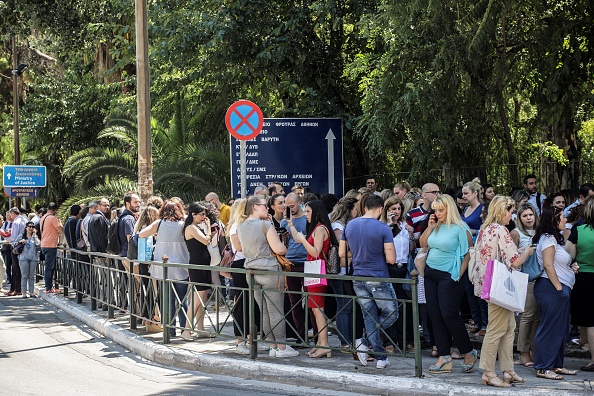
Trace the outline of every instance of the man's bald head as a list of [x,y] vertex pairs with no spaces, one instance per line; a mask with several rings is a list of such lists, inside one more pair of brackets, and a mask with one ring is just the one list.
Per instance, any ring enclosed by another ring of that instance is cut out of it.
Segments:
[[217,194],[215,192],[211,192],[206,195],[205,200],[206,201],[213,204],[218,209],[220,209],[222,205]]
[[422,195],[424,199],[424,207],[427,208],[431,206],[431,204],[441,193],[438,186],[436,184],[432,183],[426,183],[422,188]]

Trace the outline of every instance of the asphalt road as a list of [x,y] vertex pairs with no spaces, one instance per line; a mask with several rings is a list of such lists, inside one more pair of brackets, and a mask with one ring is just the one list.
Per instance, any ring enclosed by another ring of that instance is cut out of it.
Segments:
[[143,359],[133,354],[40,299],[25,299],[2,296],[0,300],[0,393],[7,395],[13,394],[112,395],[175,395],[202,394],[227,396],[248,395],[321,395],[348,396],[356,394],[344,392],[272,383],[163,367]]

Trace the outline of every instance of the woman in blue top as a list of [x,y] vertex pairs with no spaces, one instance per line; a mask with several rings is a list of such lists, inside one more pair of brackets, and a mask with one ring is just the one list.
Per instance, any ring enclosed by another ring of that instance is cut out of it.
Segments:
[[448,195],[437,196],[431,207],[436,212],[429,217],[428,227],[420,238],[421,247],[428,246],[430,249],[426,260],[425,279],[425,291],[429,315],[432,322],[435,339],[439,355],[437,362],[429,368],[429,372],[434,374],[452,372],[452,358],[450,354],[453,339],[461,354],[465,354],[462,372],[472,372],[477,359],[477,351],[472,348],[465,326],[459,315],[460,302],[465,290],[459,281],[467,268],[469,259],[468,250],[473,241],[468,228],[461,218],[453,198]]
[[37,247],[40,245],[40,241],[37,236],[33,222],[28,222],[26,225],[25,231],[17,243],[23,243],[24,247],[22,251],[18,256],[20,269],[22,274],[21,284],[22,290],[22,298],[33,297],[37,297],[34,293],[35,271],[38,261]]
[[[469,226],[474,243],[483,222],[481,216],[484,206],[479,200],[481,189],[480,180],[476,177],[472,181],[465,183],[462,189],[463,198],[467,203],[461,214],[462,220]],[[474,287],[468,278],[468,274],[464,274],[462,281],[466,291],[472,317],[474,324],[473,329],[469,331],[480,336],[485,336],[488,322],[488,308],[487,303],[474,295]]]

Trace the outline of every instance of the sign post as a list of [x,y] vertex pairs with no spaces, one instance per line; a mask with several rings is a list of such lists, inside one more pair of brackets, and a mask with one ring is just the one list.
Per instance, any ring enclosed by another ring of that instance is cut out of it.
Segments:
[[247,189],[246,162],[246,156],[247,146],[246,141],[255,138],[262,130],[264,120],[262,112],[258,106],[252,102],[247,100],[239,100],[231,105],[227,111],[225,118],[226,126],[231,135],[240,141],[240,158],[241,198],[245,198]]

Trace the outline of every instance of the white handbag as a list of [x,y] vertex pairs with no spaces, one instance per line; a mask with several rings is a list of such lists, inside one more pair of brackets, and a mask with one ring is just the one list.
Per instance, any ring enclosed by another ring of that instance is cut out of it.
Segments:
[[489,301],[497,305],[515,312],[524,312],[527,292],[528,278],[528,274],[522,273],[521,271],[509,270],[506,265],[498,261],[494,261],[491,287]]

